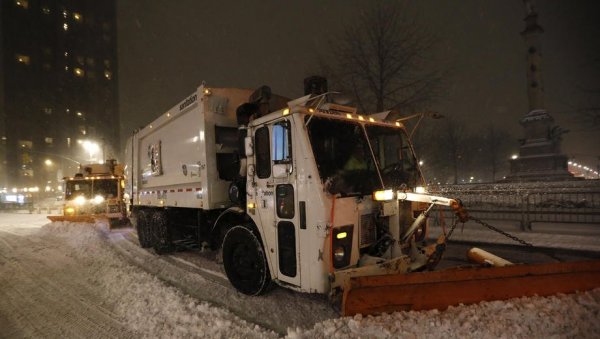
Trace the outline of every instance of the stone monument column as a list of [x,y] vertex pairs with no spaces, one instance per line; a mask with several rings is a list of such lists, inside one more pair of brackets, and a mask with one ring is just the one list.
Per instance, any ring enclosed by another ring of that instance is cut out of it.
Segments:
[[528,113],[519,121],[524,129],[524,138],[520,140],[521,144],[519,151],[519,158],[510,160],[510,173],[504,181],[536,181],[569,180],[575,178],[567,170],[567,157],[561,153],[560,147],[561,137],[566,131],[554,125],[554,118],[545,110],[542,66],[541,37],[544,31],[537,21],[538,15],[531,0],[524,0],[526,16],[524,20],[526,24],[525,30],[521,32],[526,48],[527,74]]

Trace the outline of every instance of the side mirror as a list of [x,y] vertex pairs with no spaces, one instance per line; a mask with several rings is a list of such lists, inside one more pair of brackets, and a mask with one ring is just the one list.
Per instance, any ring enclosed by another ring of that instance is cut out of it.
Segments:
[[249,157],[254,155],[254,149],[252,137],[248,137],[250,136],[244,138],[245,154],[248,158]]
[[290,172],[291,166],[290,164],[276,164],[272,166],[274,167],[272,172],[273,178],[286,178]]

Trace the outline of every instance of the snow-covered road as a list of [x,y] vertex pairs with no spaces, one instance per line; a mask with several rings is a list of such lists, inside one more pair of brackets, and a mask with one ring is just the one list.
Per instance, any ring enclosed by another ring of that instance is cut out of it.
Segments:
[[285,336],[294,338],[367,337],[455,337],[466,338],[511,337],[524,338],[559,337],[600,338],[600,289],[581,294],[546,298],[524,298],[501,302],[490,302],[477,305],[453,307],[445,311],[403,312],[374,317],[337,318],[321,299],[276,288],[268,296],[251,298],[240,295],[225,283],[217,266],[204,265],[204,260],[177,256],[160,257],[139,248],[131,240],[131,230],[110,231],[102,224],[48,223],[44,215],[4,214],[0,216],[0,338],[44,337],[69,338],[92,337],[96,338],[157,337],[263,338]]

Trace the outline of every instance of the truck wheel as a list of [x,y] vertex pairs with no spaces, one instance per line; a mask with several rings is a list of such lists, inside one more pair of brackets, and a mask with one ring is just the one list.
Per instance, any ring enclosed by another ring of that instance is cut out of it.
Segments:
[[153,247],[156,253],[160,255],[169,253],[174,251],[174,247],[172,241],[170,232],[168,226],[168,220],[167,216],[165,212],[158,211],[153,214],[152,223],[153,243]]
[[152,238],[150,233],[149,214],[151,212],[142,210],[137,212],[137,217],[136,228],[140,245],[143,248],[148,248],[152,246]]
[[248,295],[258,295],[264,292],[268,287],[271,281],[269,269],[262,245],[256,232],[249,227],[244,225],[239,225],[231,228],[225,235],[222,246],[222,252],[223,262],[227,277],[233,286],[239,291]]

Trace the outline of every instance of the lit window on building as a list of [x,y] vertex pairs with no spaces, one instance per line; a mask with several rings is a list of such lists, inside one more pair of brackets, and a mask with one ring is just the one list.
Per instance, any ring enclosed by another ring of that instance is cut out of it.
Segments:
[[63,10],[63,17],[66,18],[67,18],[68,14],[69,13],[65,10]]
[[42,10],[43,13],[47,15],[49,15],[51,12],[49,8],[47,7],[43,7]]
[[51,137],[45,137],[45,140],[44,138],[45,143],[50,145],[53,144],[53,138]]
[[83,115],[83,113],[79,111],[75,114],[77,114],[77,116],[82,117]]
[[19,144],[21,145],[21,148],[26,149],[31,149],[33,146],[33,142],[28,140],[19,140]]
[[65,66],[65,71],[69,71],[69,66]]
[[104,71],[104,76],[107,80],[111,80],[112,78],[112,72],[111,72],[107,70]]
[[74,20],[80,22],[83,20],[82,15],[80,13],[74,12],[73,15]]
[[71,138],[69,137],[67,138],[66,139],[67,143],[67,147],[69,147],[70,149],[71,145]]
[[30,57],[26,55],[21,54],[17,54],[16,57],[17,62],[25,65],[29,65],[30,63]]
[[76,67],[74,69],[74,74],[78,77],[83,77],[85,75],[85,71],[83,69]]
[[69,54],[66,50],[64,53],[65,58],[66,56],[67,58]]
[[15,5],[24,9],[28,9],[29,5],[28,0],[15,0]]
[[51,109],[53,108],[47,107],[46,107],[43,109],[45,114],[47,115],[51,115],[53,110]]
[[64,23],[63,26],[63,30],[65,31],[69,30],[67,29],[69,28],[67,23]]

